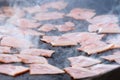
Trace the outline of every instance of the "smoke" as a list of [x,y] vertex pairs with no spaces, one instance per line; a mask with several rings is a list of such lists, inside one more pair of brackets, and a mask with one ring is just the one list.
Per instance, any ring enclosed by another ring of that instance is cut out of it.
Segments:
[[114,0],[114,2],[112,8],[111,13],[114,13],[119,15],[120,13],[120,0]]
[[[5,1],[0,1],[3,2],[8,3],[8,6],[2,6],[2,8],[1,8],[3,12],[2,13],[1,15],[4,15],[5,17],[3,21],[4,21],[0,26],[0,33],[1,35],[10,36],[20,39],[23,39],[27,41],[32,44],[34,44],[34,47],[37,47],[39,43],[38,39],[39,41],[39,36],[34,36],[36,37],[29,35],[30,34],[25,34],[23,33],[23,29],[22,29],[18,26],[17,26],[12,23],[16,23],[16,21],[22,18],[25,18],[26,14],[22,8],[20,7],[22,6],[17,5],[20,3],[18,2],[23,3],[26,5],[28,4],[32,5],[30,3],[32,2],[30,2],[26,0],[27,1],[23,0],[3,0]],[[32,38],[34,37],[34,39]]]
[[[21,18],[26,18],[26,15],[29,20],[32,17],[27,15],[30,15],[23,11],[24,6],[25,7],[32,6],[38,6],[38,7],[42,4],[46,2],[54,1],[56,0],[0,0],[0,4],[2,2],[7,5],[9,5],[10,8],[13,8],[13,10],[11,10],[12,15],[8,16],[4,23],[0,27],[0,34],[8,35],[13,36],[19,39],[24,39],[34,44],[36,46],[34,47],[39,47],[47,49],[51,49],[56,51],[54,55],[49,60],[50,63],[57,66],[58,67],[62,68],[70,66],[69,65],[69,61],[66,59],[69,57],[77,56],[81,55],[85,55],[86,57],[86,53],[84,52],[80,52],[76,50],[76,47],[53,47],[50,45],[39,41],[40,37],[41,36],[34,36],[22,34],[21,29],[17,26],[12,24],[12,22],[16,22],[15,21],[20,19]],[[69,12],[72,8],[78,7],[82,7],[81,6],[85,8],[91,8],[95,9],[96,13],[99,14],[104,13],[108,13],[112,14],[117,13],[117,15],[120,15],[120,4],[119,6],[120,1],[118,0],[113,0],[116,2],[112,4],[114,5],[109,4],[109,1],[107,0],[74,0],[66,0],[69,2],[70,6],[63,11]],[[71,18],[66,18],[62,20],[56,20],[52,22],[57,23],[64,23],[66,21],[71,21],[77,24],[75,28],[78,28],[74,31],[79,31],[84,32],[82,31],[87,31],[87,27],[86,26],[88,25],[87,22],[83,21],[75,20]],[[72,79],[68,76],[64,75],[58,75],[59,77],[54,76],[51,75],[52,77],[31,76],[29,76],[29,78],[27,73],[27,75],[25,73],[23,80],[26,80],[26,76],[28,77],[28,79],[39,79],[37,78],[44,80],[53,80],[53,76],[55,79],[54,80],[60,80],[58,79],[65,80],[70,80]],[[51,35],[56,35],[60,33],[56,31],[51,31],[53,32],[49,32],[48,35],[53,34]],[[94,57],[96,56],[97,58],[101,56],[103,54],[92,55],[92,57]],[[114,35],[110,36],[106,39],[108,40],[114,37]],[[106,7],[111,6],[112,6],[112,10],[108,8]],[[105,52],[105,54],[108,53],[108,54],[111,52]],[[18,77],[18,80],[22,79],[20,78]],[[105,2],[105,4],[101,4]],[[10,76],[9,79],[11,79],[12,80]],[[115,35],[118,36],[120,37],[119,35]],[[110,12],[105,12],[108,11]]]

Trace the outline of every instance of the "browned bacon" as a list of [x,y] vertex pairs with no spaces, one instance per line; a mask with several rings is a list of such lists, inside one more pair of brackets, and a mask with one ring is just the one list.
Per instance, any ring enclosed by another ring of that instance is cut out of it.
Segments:
[[31,64],[30,67],[30,74],[34,75],[35,74],[60,74],[64,73],[64,71],[56,67],[49,64]]
[[36,49],[30,48],[32,49],[26,49],[21,51],[20,54],[25,55],[29,55],[40,56],[51,57],[52,55],[55,51],[51,50],[43,49]]
[[16,76],[23,73],[27,72],[29,69],[29,68],[21,66],[17,66],[9,64],[1,64],[0,67],[0,73],[12,76]]
[[76,57],[71,57],[67,59],[71,62],[71,66],[74,67],[85,67],[92,66],[92,65],[100,63],[102,61],[95,59],[83,56],[78,56]]

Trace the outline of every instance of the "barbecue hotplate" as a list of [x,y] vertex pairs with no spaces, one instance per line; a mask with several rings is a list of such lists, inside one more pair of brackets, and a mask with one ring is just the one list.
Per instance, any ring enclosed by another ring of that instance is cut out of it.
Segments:
[[[68,3],[68,6],[64,9],[59,12],[69,13],[71,9],[78,8],[86,8],[95,10],[95,11],[97,15],[108,14],[114,14],[120,16],[120,1],[118,0],[63,0]],[[67,47],[53,47],[50,45],[41,41],[40,42],[41,37],[33,37],[32,41],[36,44],[37,44],[39,48],[41,48],[55,50],[55,54],[53,54],[51,58],[48,58],[49,63],[57,67],[61,68],[61,69],[69,66],[70,64],[68,60],[66,59],[69,57],[77,56],[82,55],[88,56],[85,52],[81,52],[77,51],[75,46]],[[1,74],[0,75],[0,80],[74,80],[67,74],[49,75],[29,75],[29,73],[27,73],[14,77],[9,76]],[[8,6],[25,7],[39,5],[43,5],[41,4],[57,1],[59,0],[0,0],[0,6]],[[72,18],[66,17],[61,19],[55,20],[44,21],[41,23],[43,23],[61,24],[67,21],[71,21],[75,23],[76,26],[75,27],[76,29],[72,31],[68,31],[71,32],[75,32],[79,31],[82,32],[87,31],[88,25],[89,23],[87,21],[81,20],[76,20]],[[117,70],[114,70],[105,74],[86,79],[80,79],[83,80],[120,80],[120,69],[115,69]],[[104,54],[96,54],[89,57],[92,57],[99,58],[100,56],[110,54],[116,50],[119,50],[117,49],[113,49],[115,50],[111,50],[104,52],[102,53]],[[51,31],[46,33],[48,35],[60,35],[64,33],[64,32],[55,31]],[[102,62],[104,63],[115,64],[114,62],[110,62],[103,60]],[[17,63],[14,64],[22,65],[23,64]]]

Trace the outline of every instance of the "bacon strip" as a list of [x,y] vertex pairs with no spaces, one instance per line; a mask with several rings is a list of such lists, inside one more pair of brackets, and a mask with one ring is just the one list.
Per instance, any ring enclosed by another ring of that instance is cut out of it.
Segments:
[[50,12],[48,13],[39,13],[34,16],[34,19],[41,21],[47,20],[51,20],[60,19],[64,17],[64,13],[56,12]]
[[8,17],[9,17],[13,16],[15,12],[13,8],[11,7],[2,7],[3,13]]
[[97,74],[85,68],[82,68],[78,67],[80,68],[76,67],[68,67],[64,69],[69,75],[75,79],[80,79],[92,77],[97,75]]
[[104,56],[100,57],[102,58],[109,61],[114,61],[114,59],[120,57],[116,55],[109,55],[108,56]]
[[15,56],[19,57],[17,58],[20,58],[23,63],[35,63],[44,64],[48,63],[46,59],[43,57],[37,56],[27,55],[23,54],[25,55],[19,54]]
[[65,32],[70,31],[76,29],[74,28],[75,24],[71,22],[65,22],[65,24],[58,25],[50,24],[46,24],[39,28],[38,30],[40,31],[47,32],[58,29],[58,31],[63,32]]
[[12,76],[17,76],[18,75],[26,72],[29,71],[29,68],[21,66],[17,66],[9,64],[1,64],[0,67],[0,73]]
[[120,29],[118,24],[116,23],[105,23],[103,24],[99,23],[95,23],[97,24],[93,24],[89,25],[88,30],[90,32],[94,32],[98,31],[98,33],[120,33]]
[[22,60],[17,57],[13,55],[7,54],[0,54],[0,62],[5,63],[20,62],[22,62],[20,61]]
[[71,22],[66,22],[65,24],[61,25],[56,25],[56,28],[59,30],[57,31],[64,32],[70,31],[75,29],[74,25],[75,27],[75,24]]
[[73,33],[67,33],[62,35],[62,36],[74,41],[75,41],[81,44],[82,43],[86,42],[90,40],[91,41],[96,40],[94,41],[99,40],[101,40],[105,35],[104,34],[100,35],[96,34],[96,33],[82,32],[75,32]]
[[33,46],[29,41],[25,39],[20,39],[22,38],[19,39],[15,37],[9,36],[5,36],[7,37],[3,37],[1,41],[1,45],[4,46],[6,46],[16,48],[21,48],[21,49],[25,48],[29,48]]
[[75,8],[71,10],[69,14],[66,15],[68,16],[78,20],[86,20],[92,18],[96,13],[95,14],[94,10],[86,9],[79,8]]
[[58,1],[54,2],[50,2],[42,5],[41,8],[46,9],[52,8],[55,9],[60,10],[64,9],[67,5],[67,3],[62,1]]
[[37,24],[34,20],[24,19],[26,18],[22,18],[15,20],[13,23],[13,24],[18,26],[19,27],[23,29],[27,29],[26,28],[28,29],[31,28],[36,28],[42,24],[38,23]]
[[70,46],[77,45],[77,42],[74,41],[65,37],[59,36],[42,36],[44,37],[40,40],[47,42],[47,43],[51,43],[52,46]]
[[[2,12],[3,10],[2,14],[7,17],[11,17],[9,18],[14,17],[19,17],[20,18],[25,16],[25,15],[24,11],[17,7],[13,7],[15,8],[8,6],[10,7],[6,6],[4,7],[2,7]],[[2,16],[1,15],[1,17],[2,17]]]
[[52,55],[55,51],[51,50],[43,49],[36,49],[32,48],[30,49],[26,49],[21,51],[20,54],[25,55],[29,55],[40,56],[51,57]]
[[0,46],[0,53],[10,53],[11,51],[11,47]]
[[119,64],[120,64],[120,51],[118,51],[116,52],[111,55],[105,56],[100,57],[109,61],[114,61]]
[[41,40],[47,43],[51,43],[54,39],[58,38],[58,36],[43,36]]
[[73,67],[77,66],[75,67],[86,67],[91,66],[95,64],[101,63],[101,61],[96,59],[91,58],[83,56],[79,56],[75,57],[71,57],[67,59],[71,62],[71,66]]
[[96,65],[91,67],[90,70],[98,74],[98,75],[103,74],[118,68],[120,67],[119,65],[115,65],[105,64],[98,64]]
[[119,35],[116,37],[111,38],[106,41],[107,43],[115,45],[111,48],[115,49],[113,48],[120,48],[120,43],[119,39],[120,41],[120,36]]
[[51,42],[51,45],[54,46],[72,46],[77,45],[77,42],[76,42],[64,37],[59,37],[57,38]]
[[55,26],[56,25],[50,24],[46,24],[42,26],[38,29],[39,31],[48,32],[56,29]]
[[31,64],[30,67],[30,73],[31,75],[38,74],[60,74],[64,73],[64,71],[56,67],[49,64]]
[[90,55],[93,54],[100,53],[98,52],[103,52],[107,50],[112,49],[112,47],[115,45],[111,44],[106,44],[105,42],[99,41],[91,41],[87,43],[83,43],[79,49],[78,47],[78,50],[83,51]]
[[120,27],[117,25],[113,25],[115,26],[108,26],[110,27],[107,26],[99,29],[98,33],[120,33]]
[[111,55],[105,56],[100,57],[104,59],[105,59],[109,61],[114,61],[118,63],[119,63],[120,56],[120,52],[118,51],[116,52]]
[[108,23],[117,23],[119,21],[117,16],[113,15],[101,15],[97,16],[93,18],[88,20],[88,22],[93,23],[91,24],[99,23],[103,24]]
[[98,40],[103,39],[101,38],[105,36],[103,35],[97,35],[96,33],[82,32],[76,32],[74,33],[67,33],[60,36],[43,36],[43,38],[41,40],[46,42],[52,44],[52,46],[70,46],[77,45],[77,43],[81,43],[80,44],[85,42],[85,41],[89,40],[93,41],[94,40]]

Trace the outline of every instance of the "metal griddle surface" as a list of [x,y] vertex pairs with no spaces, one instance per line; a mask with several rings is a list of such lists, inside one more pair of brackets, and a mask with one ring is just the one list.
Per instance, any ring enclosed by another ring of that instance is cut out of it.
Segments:
[[[111,10],[116,6],[117,3],[118,5],[117,1],[113,0],[64,0],[69,3],[68,4],[67,8],[63,9],[61,12],[67,13],[72,9],[78,7],[83,8],[94,9],[96,11],[97,15],[104,14],[108,14],[114,11],[115,10]],[[53,47],[48,44],[47,44],[43,42],[39,41],[39,48],[50,49],[55,50],[55,54],[50,58],[48,59],[49,63],[60,68],[64,68],[69,66],[69,60],[68,62],[67,58],[73,56],[86,55],[87,57],[86,53],[77,51],[75,46],[69,47]],[[19,76],[15,77],[13,77],[9,76],[0,74],[0,80],[73,80],[70,76],[66,74],[54,75],[29,75],[29,73],[26,73]],[[70,32],[74,32],[78,31],[82,32],[87,31],[88,22],[80,20],[76,20],[72,18],[65,17],[64,19],[55,20],[49,21],[43,21],[43,23],[48,23],[59,24],[63,23],[67,21],[71,21],[74,22],[76,26],[75,25],[76,29],[74,31],[70,31]],[[0,3],[1,6],[10,5],[10,6],[17,2],[17,5],[20,6],[33,6],[37,4],[41,5],[41,4],[50,2],[54,1],[58,1],[56,0],[25,0],[11,0],[11,2],[13,3],[9,3],[6,1],[10,1],[10,0],[4,1],[1,0]],[[117,76],[120,76],[120,69],[109,73],[104,74],[106,75],[99,76],[95,78],[91,79],[94,80],[119,80],[120,78],[120,77]],[[111,53],[116,50],[111,50],[106,52],[105,52],[102,54],[93,55],[90,57],[95,57],[99,58],[102,55],[106,55]],[[63,33],[56,31],[50,31],[52,32],[48,32],[47,35],[59,35],[63,34]],[[33,38],[33,42],[34,41],[39,38]],[[104,61],[102,62],[104,63],[108,63],[110,62]],[[20,63],[16,63],[16,64],[21,65]],[[27,4],[23,2],[23,1],[27,2]],[[87,80],[92,80],[90,79],[84,79]],[[113,64],[115,63],[111,63],[109,64]],[[114,78],[117,77],[116,79]]]

